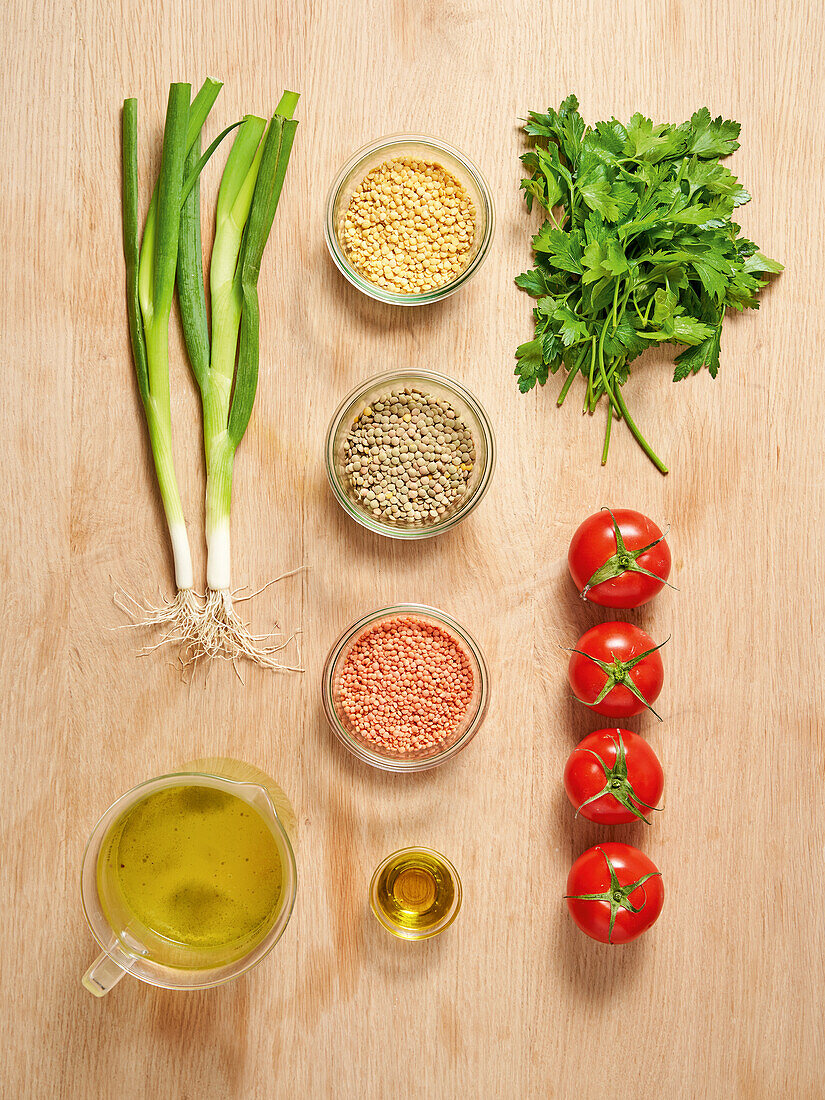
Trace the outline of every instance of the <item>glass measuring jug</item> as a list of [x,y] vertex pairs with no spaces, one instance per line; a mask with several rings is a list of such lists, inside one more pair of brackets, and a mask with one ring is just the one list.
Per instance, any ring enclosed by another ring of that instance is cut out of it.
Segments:
[[283,934],[294,906],[297,878],[293,849],[270,792],[262,783],[232,779],[205,772],[190,771],[165,775],[138,785],[113,803],[96,824],[85,850],[81,875],[82,901],[87,922],[102,952],[83,977],[83,985],[96,996],[103,996],[127,973],[153,985],[174,989],[202,988],[227,982],[260,962]]

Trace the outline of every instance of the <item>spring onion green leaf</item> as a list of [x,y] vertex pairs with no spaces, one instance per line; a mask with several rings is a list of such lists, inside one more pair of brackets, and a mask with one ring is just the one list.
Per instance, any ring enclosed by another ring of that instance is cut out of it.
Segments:
[[[202,261],[202,246],[200,208],[200,180],[196,178],[192,189],[183,202],[180,225],[177,282],[182,327],[190,365],[199,388],[203,388],[208,374],[210,357],[210,345]],[[189,152],[186,163],[186,174],[192,173],[200,158],[200,142],[196,140]]]

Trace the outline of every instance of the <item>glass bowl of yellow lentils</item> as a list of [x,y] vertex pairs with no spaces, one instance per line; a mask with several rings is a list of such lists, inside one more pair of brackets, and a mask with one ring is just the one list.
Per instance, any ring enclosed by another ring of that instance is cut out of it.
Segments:
[[494,227],[494,207],[490,190],[478,167],[462,153],[443,141],[414,133],[384,137],[358,150],[339,171],[327,198],[325,236],[333,261],[347,280],[369,297],[394,305],[421,305],[436,302],[454,293],[476,273],[490,250]]

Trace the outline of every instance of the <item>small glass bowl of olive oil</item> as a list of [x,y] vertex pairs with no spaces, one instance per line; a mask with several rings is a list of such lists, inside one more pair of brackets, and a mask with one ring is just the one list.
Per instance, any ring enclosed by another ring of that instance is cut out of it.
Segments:
[[388,856],[374,872],[370,886],[370,904],[374,914],[383,927],[397,937],[409,940],[423,940],[437,935],[455,921],[462,903],[462,884],[456,868],[443,855],[432,849],[420,847],[409,847],[397,851]]

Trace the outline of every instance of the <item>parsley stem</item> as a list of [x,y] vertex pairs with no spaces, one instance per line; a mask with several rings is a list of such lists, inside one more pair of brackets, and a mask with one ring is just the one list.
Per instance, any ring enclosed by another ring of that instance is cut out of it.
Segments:
[[630,279],[628,277],[627,284],[627,288],[620,304],[620,314],[623,318],[630,295],[633,289]]
[[668,469],[652,449],[631,417],[623,398],[620,386],[616,386],[614,397],[631,432],[648,457],[662,474],[668,474]]
[[591,405],[593,390],[594,373],[595,367],[597,338],[594,334],[591,341],[591,358],[588,382],[585,398],[585,411],[592,411]]
[[606,374],[608,381],[610,381],[619,362],[619,356],[614,357],[608,357],[607,361]]
[[560,392],[557,402],[557,406],[561,406],[565,399],[571,385],[578,371],[578,365],[574,365],[570,370]]
[[610,443],[612,423],[614,414],[612,406],[608,405],[608,415],[601,461],[602,466],[606,465]]
[[603,387],[610,401],[611,405],[615,408],[618,415],[621,416],[621,411],[616,402],[615,397],[609,383],[605,372],[603,347],[607,329],[610,320],[608,316],[604,323],[599,344],[599,352],[598,356],[599,370]]
[[[614,372],[619,360],[618,358],[612,358],[607,369],[605,377],[606,382],[611,383]],[[617,419],[621,419],[621,415],[617,410],[616,413]],[[615,405],[614,410],[615,412]]]
[[600,357],[599,366],[603,388],[609,399],[611,407],[616,411],[617,417],[621,418],[622,413],[617,403],[613,388],[610,386],[605,372],[603,360]]
[[580,369],[582,361],[586,353],[586,347],[582,350],[573,366],[569,369],[567,377],[560,392],[557,402],[557,406],[561,407],[572,383]]

